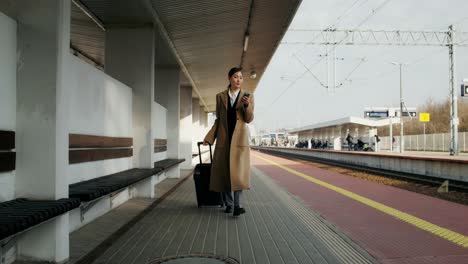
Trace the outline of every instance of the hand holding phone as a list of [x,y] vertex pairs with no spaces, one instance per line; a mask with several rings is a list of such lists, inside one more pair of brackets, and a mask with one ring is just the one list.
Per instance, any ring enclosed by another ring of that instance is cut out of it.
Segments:
[[244,105],[244,107],[248,107],[249,103],[250,103],[249,99],[250,95],[250,93],[246,92],[245,91],[242,99],[241,97],[241,100]]

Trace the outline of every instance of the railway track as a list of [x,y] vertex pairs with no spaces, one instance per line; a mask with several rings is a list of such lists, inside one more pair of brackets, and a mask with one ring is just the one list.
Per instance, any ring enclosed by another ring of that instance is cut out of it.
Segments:
[[[434,187],[438,187],[448,179],[439,178],[423,175],[413,174],[397,171],[385,170],[368,167],[360,165],[356,165],[348,163],[335,161],[319,158],[293,153],[285,153],[279,149],[275,150],[271,148],[256,147],[252,147],[252,149],[265,153],[281,157],[290,158],[323,164],[331,166],[343,168],[351,170],[394,179],[405,181],[413,183],[426,185]],[[449,190],[458,192],[468,194],[468,182],[465,182],[453,180],[449,180]]]

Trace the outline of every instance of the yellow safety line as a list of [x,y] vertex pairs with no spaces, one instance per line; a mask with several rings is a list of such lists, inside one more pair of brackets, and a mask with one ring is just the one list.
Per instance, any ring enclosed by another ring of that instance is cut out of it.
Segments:
[[422,219],[377,202],[344,189],[330,184],[277,163],[254,154],[251,155],[272,164],[282,169],[323,187],[334,191],[343,195],[394,217],[415,226],[420,229],[430,232],[440,237],[463,247],[468,248],[468,237],[450,230],[431,223]]

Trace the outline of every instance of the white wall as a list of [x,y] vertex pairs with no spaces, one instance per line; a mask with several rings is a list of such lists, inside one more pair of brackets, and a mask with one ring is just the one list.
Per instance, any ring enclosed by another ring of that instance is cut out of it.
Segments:
[[[167,113],[167,109],[161,105],[155,102],[153,102],[152,109],[153,112],[152,117],[152,138],[153,140],[157,138],[160,139],[167,139],[167,118],[166,120]],[[167,158],[167,151],[162,152],[154,153],[153,154],[153,158],[152,160],[153,162],[165,159]]]
[[192,119],[192,86],[181,86],[180,89],[180,137],[179,158],[183,159],[184,157],[185,161],[179,165],[181,169],[192,169],[192,139],[193,130]]
[[[118,137],[133,137],[132,132],[132,92],[131,88],[107,75],[103,72],[82,61],[71,54],[68,65],[67,64],[66,74],[69,85],[69,92],[72,99],[70,103],[69,130],[70,133],[95,135]],[[69,184],[102,176],[124,170],[132,168],[132,157],[75,164],[69,166],[68,174]]]
[[133,92],[133,133],[134,143],[133,147],[134,151],[133,162],[134,166],[140,168],[152,168],[153,140],[151,137],[151,126],[152,122],[151,117],[152,102],[154,101],[155,67],[154,56],[155,48],[154,43],[155,29],[146,26],[129,28],[125,27],[111,27],[106,30],[105,63],[105,69],[106,73],[131,87]]
[[96,200],[94,204],[82,215],[81,212],[82,208],[75,208],[69,212],[69,231],[70,233],[77,230],[83,226],[91,222],[127,201],[130,198],[129,189],[127,188],[117,193],[112,197],[108,195],[102,198],[103,199]]
[[16,126],[16,22],[2,13],[0,13],[0,89],[0,130],[14,130]]
[[[0,12],[0,130],[5,130],[16,131],[16,48],[17,44],[16,33],[16,22],[7,16]],[[5,173],[0,173],[0,202],[14,199],[15,172],[7,172]]]

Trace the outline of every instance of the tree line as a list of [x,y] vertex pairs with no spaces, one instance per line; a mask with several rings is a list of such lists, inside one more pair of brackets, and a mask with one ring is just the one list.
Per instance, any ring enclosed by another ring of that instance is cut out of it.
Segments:
[[[446,133],[450,133],[450,103],[449,99],[437,102],[433,98],[429,98],[423,105],[417,108],[418,113],[418,117],[410,119],[405,117],[404,126],[404,134],[407,135],[423,134],[423,123],[419,121],[419,113],[430,113],[430,121],[426,123],[425,134]],[[468,98],[458,98],[459,132],[468,132]],[[389,126],[385,126],[378,128],[378,135],[385,136],[389,135]],[[400,125],[399,124],[393,124],[393,135],[400,135]]]

